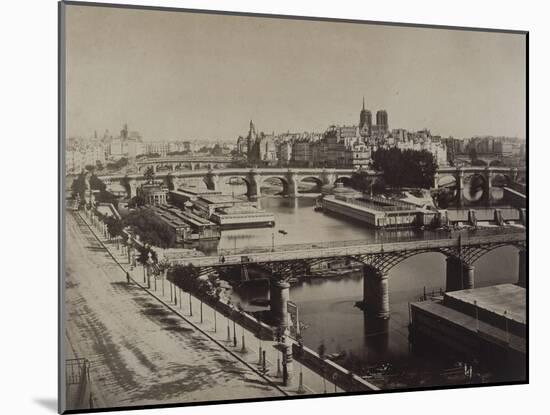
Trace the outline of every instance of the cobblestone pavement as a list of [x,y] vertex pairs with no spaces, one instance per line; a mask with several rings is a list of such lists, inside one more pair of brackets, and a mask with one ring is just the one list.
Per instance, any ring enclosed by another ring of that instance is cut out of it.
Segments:
[[123,271],[99,242],[79,215],[67,214],[66,273],[66,343],[67,357],[87,358],[91,363],[90,371],[95,407],[107,407],[255,398],[279,396],[283,393],[221,347],[193,327],[135,284],[126,284]]

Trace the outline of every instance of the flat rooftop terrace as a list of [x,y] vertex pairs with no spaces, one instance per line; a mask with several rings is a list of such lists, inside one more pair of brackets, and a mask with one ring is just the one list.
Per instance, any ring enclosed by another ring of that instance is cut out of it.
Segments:
[[477,308],[486,310],[495,314],[503,315],[505,311],[507,318],[521,324],[525,324],[526,320],[526,290],[514,284],[502,284],[498,285],[444,293],[446,297],[474,306],[474,301]]
[[469,332],[492,342],[500,344],[522,353],[526,353],[526,341],[525,337],[511,333],[506,330],[476,319],[476,318],[446,306],[439,302],[435,301],[425,301],[421,302],[412,303],[411,308],[415,314],[415,309],[420,310],[436,318],[439,324],[448,324],[459,327]]
[[220,195],[223,193],[220,191],[213,190],[191,187],[181,187],[177,189],[169,192],[182,195],[191,195],[195,196],[210,195]]
[[201,195],[200,198],[201,199],[210,204],[222,204],[233,203],[238,204],[247,203],[247,202],[240,199],[234,198],[234,197],[230,195],[217,194],[213,194],[211,195]]

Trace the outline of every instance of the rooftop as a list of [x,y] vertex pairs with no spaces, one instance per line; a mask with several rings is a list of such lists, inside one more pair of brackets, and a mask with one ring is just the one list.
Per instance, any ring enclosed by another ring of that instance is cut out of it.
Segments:
[[206,189],[186,187],[180,187],[180,188],[170,191],[173,193],[183,195],[193,195],[197,196],[208,195],[221,195],[221,192],[219,191],[212,190]]
[[505,311],[508,319],[524,324],[526,321],[526,290],[514,284],[502,284],[493,286],[448,292],[444,295],[453,299],[469,304],[474,305],[474,301],[478,308],[486,310],[496,314],[503,315]]
[[201,199],[211,204],[224,203],[243,203],[243,200],[235,198],[230,195],[217,194],[213,195],[201,195],[200,199]]

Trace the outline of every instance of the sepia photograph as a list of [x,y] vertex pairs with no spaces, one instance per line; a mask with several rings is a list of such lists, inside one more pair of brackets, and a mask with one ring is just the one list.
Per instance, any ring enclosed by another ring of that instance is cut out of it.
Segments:
[[414,24],[61,1],[59,5],[59,87],[61,208],[60,234],[59,409],[62,413],[384,393],[528,383],[528,127],[528,31]]

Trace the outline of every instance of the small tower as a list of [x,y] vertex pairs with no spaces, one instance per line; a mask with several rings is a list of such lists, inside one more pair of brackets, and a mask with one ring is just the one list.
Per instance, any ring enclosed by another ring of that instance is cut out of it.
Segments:
[[371,112],[366,109],[365,106],[365,100],[363,96],[362,110],[360,111],[359,130],[362,136],[363,135],[370,135],[371,131],[372,123],[372,116]]
[[126,123],[125,122],[123,129],[121,131],[121,138],[123,139],[127,139],[128,137],[128,127]]
[[257,134],[255,128],[255,126],[252,120],[250,120],[249,129],[249,131],[247,137],[247,143],[248,159],[250,160],[254,158],[254,149],[257,147],[255,146],[257,139]]

